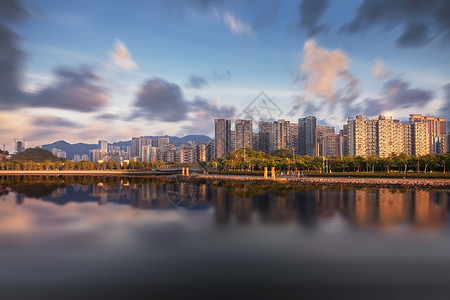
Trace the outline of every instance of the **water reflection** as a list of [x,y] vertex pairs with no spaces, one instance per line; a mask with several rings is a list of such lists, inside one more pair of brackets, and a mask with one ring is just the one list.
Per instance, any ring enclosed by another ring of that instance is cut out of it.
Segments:
[[0,195],[6,195],[12,191],[19,206],[34,198],[59,205],[65,205],[69,203],[97,202],[101,206],[111,204],[128,205],[134,208],[148,210],[165,210],[185,208],[191,210],[214,209],[214,223],[225,225],[233,222],[244,225],[256,222],[285,224],[297,222],[305,228],[313,228],[322,220],[332,219],[340,216],[354,227],[365,227],[376,226],[382,228],[387,228],[401,224],[406,224],[415,228],[440,228],[446,223],[446,216],[450,209],[450,193],[445,191],[413,190],[328,188],[294,187],[290,189],[269,189],[242,184],[232,185],[224,187],[192,182],[166,182],[127,178],[117,178],[108,183],[106,179],[92,178],[82,184],[69,180],[65,182],[55,182],[55,178],[30,181],[16,178],[9,181],[7,185],[0,185]]
[[157,299],[366,299],[392,298],[392,290],[404,292],[408,299],[429,299],[429,289],[445,291],[442,295],[448,296],[450,256],[449,221],[449,191],[291,187],[260,186],[236,184],[204,184],[193,182],[175,182],[145,178],[45,177],[0,177],[0,289],[4,299],[129,299],[151,297]]

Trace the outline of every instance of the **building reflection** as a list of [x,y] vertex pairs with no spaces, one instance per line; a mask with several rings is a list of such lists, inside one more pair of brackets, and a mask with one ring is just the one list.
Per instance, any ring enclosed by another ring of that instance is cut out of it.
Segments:
[[[37,199],[62,205],[72,202],[90,202],[95,201],[101,206],[112,204],[128,205],[137,209],[212,209],[214,214],[214,222],[219,225],[234,223],[244,225],[256,222],[286,224],[297,223],[306,228],[313,228],[321,222],[339,216],[355,227],[366,227],[375,226],[388,229],[401,224],[407,224],[418,229],[438,228],[444,226],[450,207],[450,193],[445,191],[414,190],[370,189],[296,187],[296,190],[266,190],[243,185],[223,187],[218,187],[192,182],[151,182],[145,181],[138,183],[125,179],[120,179],[112,183],[99,181],[94,184],[74,184],[64,187],[58,187],[52,190],[42,189],[48,194]],[[0,194],[6,194],[11,191],[16,191],[16,203],[21,206],[30,196],[8,186],[0,186]],[[31,185],[29,189],[35,189],[36,185]]]

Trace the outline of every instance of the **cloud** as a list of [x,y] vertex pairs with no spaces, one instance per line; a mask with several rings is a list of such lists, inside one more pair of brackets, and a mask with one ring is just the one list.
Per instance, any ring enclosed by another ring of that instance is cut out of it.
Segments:
[[[309,40],[305,42],[303,50],[303,61],[299,68],[297,77],[303,81],[306,93],[312,96],[325,99],[334,104],[338,102],[349,102],[356,98],[359,94],[358,86],[359,82],[349,71],[349,61],[345,53],[340,50],[331,51],[327,49],[319,47],[314,40]],[[346,82],[345,86],[341,87],[338,85],[338,81]]]
[[425,24],[419,24],[413,23],[406,26],[404,31],[401,36],[397,40],[397,45],[401,47],[418,47],[422,45],[427,43],[431,38],[429,34],[429,27]]
[[177,122],[186,119],[187,112],[189,108],[187,103],[184,99],[181,89],[177,84],[168,81],[162,78],[155,77],[144,82],[139,89],[136,100],[134,104],[137,109],[135,111],[135,116],[144,116],[153,120],[158,120],[166,122]]
[[204,77],[197,75],[194,74],[190,76],[188,80],[187,86],[190,87],[198,89],[200,89],[208,85],[208,82],[206,77]]
[[20,90],[20,71],[22,67],[22,62],[24,55],[19,44],[19,36],[9,27],[19,22],[28,14],[20,1],[6,0],[4,1],[0,1],[0,38],[1,42],[0,51],[0,105],[5,108],[11,108],[21,104],[20,102],[23,100],[22,94]]
[[231,77],[231,73],[228,69],[223,72],[214,71],[209,75],[199,75],[193,74],[190,76],[186,85],[187,86],[192,88],[201,89],[205,87],[210,84],[208,83],[211,81],[222,81],[229,80]]
[[288,116],[292,117],[296,117],[298,115],[298,111],[301,109],[304,116],[315,115],[318,111],[319,113],[322,109],[321,103],[314,103],[309,99],[303,95],[296,95],[292,97],[294,98],[294,104],[292,109],[291,110],[288,114]]
[[324,25],[319,25],[318,22],[327,8],[329,4],[329,0],[302,0],[302,1],[299,7],[299,12],[300,16],[299,27],[303,29],[307,30],[308,35],[314,35],[320,33],[328,28]]
[[126,46],[121,40],[117,39],[116,38],[113,51],[110,54],[111,59],[113,63],[122,68],[128,70],[132,70],[138,68],[138,66],[134,60],[133,62],[133,60],[130,53],[126,47]]
[[225,1],[222,0],[172,0],[168,1],[165,1],[166,4],[182,13],[187,9],[192,9],[200,11],[198,12],[203,12],[210,9],[214,8],[220,5]]
[[392,75],[393,72],[386,70],[385,65],[384,67],[384,62],[380,57],[376,57],[374,60],[375,64],[371,71],[372,76],[378,79],[382,79],[391,75]]
[[448,17],[450,14],[450,1],[444,0],[425,1],[411,0],[395,0],[397,1],[383,0],[374,1],[370,0],[364,0],[358,9],[357,13],[353,20],[342,27],[342,31],[352,34],[365,31],[373,27],[383,27],[386,29],[391,29],[404,24],[404,30],[397,40],[398,47],[418,47],[427,43],[436,37],[440,36],[446,42],[450,42],[450,22]]
[[99,115],[95,118],[104,119],[111,120],[116,119],[120,119],[120,116],[116,114],[106,113],[104,114]]
[[223,20],[225,24],[229,27],[232,32],[239,35],[243,35],[254,36],[254,33],[250,25],[242,22],[238,19],[234,17],[231,13],[227,12],[226,11],[223,15]]
[[194,115],[190,118],[191,124],[183,128],[183,132],[179,132],[183,134],[195,132],[205,134],[212,134],[214,127],[212,120],[216,118],[220,118],[233,119],[235,115],[236,110],[234,106],[221,105],[217,102],[213,101],[209,101],[203,98],[197,98],[190,102],[190,109]]
[[212,74],[212,79],[218,81],[225,80],[229,80],[231,77],[231,72],[229,70],[225,70],[224,72],[213,71]]
[[410,83],[399,78],[387,80],[384,84],[380,96],[376,98],[366,98],[363,104],[365,109],[362,110],[366,115],[375,116],[384,112],[385,111],[393,111],[405,108],[424,108],[434,97],[433,91],[419,88],[411,88]]
[[450,122],[450,83],[447,83],[447,84],[443,86],[444,94],[444,104],[442,108],[440,110],[444,115],[442,116],[446,117],[448,122]]
[[82,112],[89,112],[94,111],[102,107],[106,106],[109,101],[106,89],[98,85],[100,78],[88,66],[82,66],[77,68],[67,67],[59,67],[54,72],[56,76],[56,83],[46,87],[35,94],[30,94],[29,97],[33,106],[38,107],[48,107],[74,110]]
[[48,116],[35,116],[33,120],[33,125],[35,126],[50,127],[71,127],[73,128],[80,127],[80,124],[78,124],[69,120],[60,117]]

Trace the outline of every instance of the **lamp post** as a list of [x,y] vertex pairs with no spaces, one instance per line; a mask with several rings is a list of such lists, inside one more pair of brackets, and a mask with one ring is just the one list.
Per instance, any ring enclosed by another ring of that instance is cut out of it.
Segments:
[[419,175],[419,155],[417,155],[417,172]]

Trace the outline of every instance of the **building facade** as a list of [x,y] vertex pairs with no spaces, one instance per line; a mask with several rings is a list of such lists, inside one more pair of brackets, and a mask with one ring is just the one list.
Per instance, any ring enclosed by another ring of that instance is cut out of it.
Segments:
[[215,124],[215,156],[216,158],[220,158],[224,156],[230,151],[231,147],[231,120],[225,119],[216,119],[214,120]]
[[312,116],[307,117],[298,119],[298,149],[300,155],[307,155],[312,156],[316,155],[316,117]]
[[248,148],[253,148],[253,125],[252,120],[247,120],[237,119],[235,122],[235,149]]

